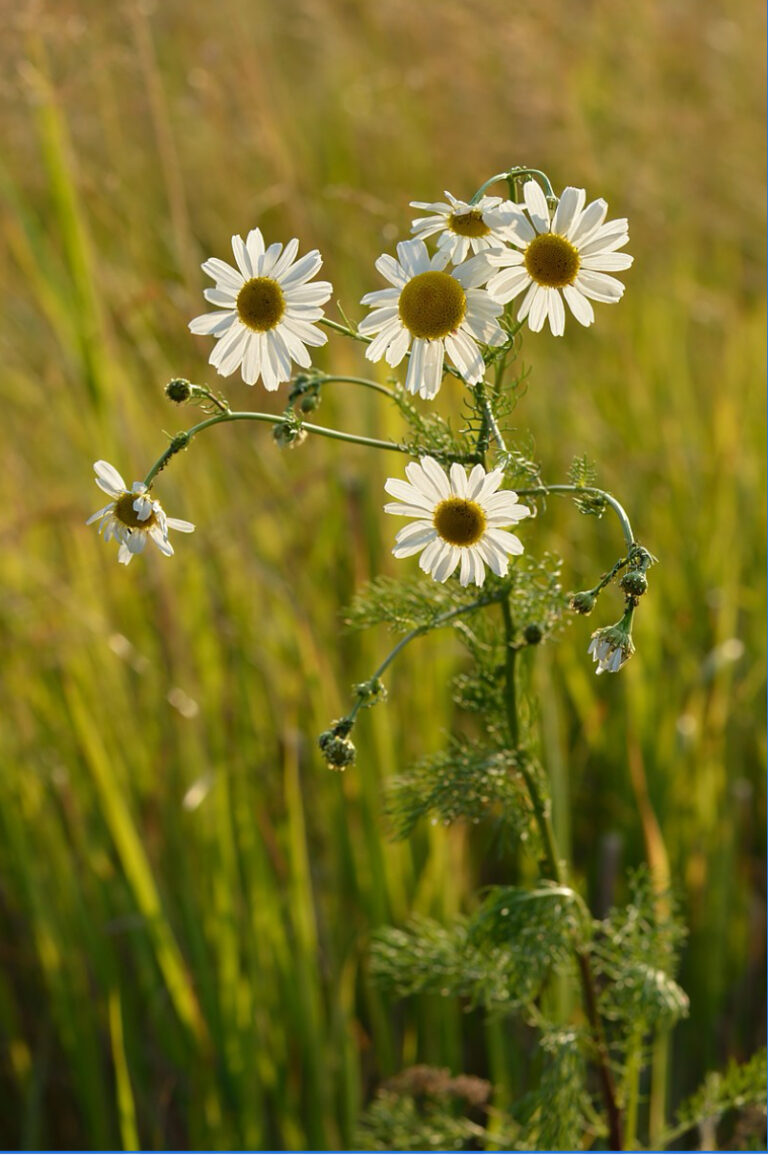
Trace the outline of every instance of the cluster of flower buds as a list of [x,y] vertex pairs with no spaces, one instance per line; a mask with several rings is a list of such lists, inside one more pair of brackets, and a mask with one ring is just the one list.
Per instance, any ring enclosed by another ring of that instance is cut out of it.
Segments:
[[352,723],[347,718],[333,723],[330,729],[322,733],[318,739],[318,744],[327,764],[330,768],[342,771],[355,762],[356,756],[356,748],[348,736],[352,728]]

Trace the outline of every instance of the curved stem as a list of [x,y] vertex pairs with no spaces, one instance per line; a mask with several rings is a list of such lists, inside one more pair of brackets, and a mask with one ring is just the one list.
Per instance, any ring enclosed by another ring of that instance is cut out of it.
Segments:
[[[251,421],[264,422],[276,425],[283,423],[286,416],[255,412],[226,412],[217,414],[174,437],[168,447],[152,466],[144,480],[144,484],[149,487],[156,476],[165,467],[172,456],[187,447],[192,438],[207,428],[227,422],[242,421]],[[304,422],[299,427],[307,432],[350,443],[359,444],[369,447],[405,453],[409,453],[408,448],[393,442],[370,438]]]
[[528,176],[539,177],[544,187],[545,195],[550,199],[556,199],[552,186],[546,174],[540,170],[523,167],[516,167],[505,172],[497,174],[485,181],[475,193],[469,203],[474,204],[478,202],[487,188],[496,182],[503,181],[509,182],[517,178]]
[[618,517],[627,546],[630,547],[636,544],[629,518],[624,509],[615,497],[606,491],[595,487],[566,484],[556,484],[516,489],[517,495],[533,496],[540,495],[544,496],[551,493],[573,493],[599,496],[612,508]]
[[322,386],[333,382],[356,384],[374,390],[394,399],[395,395],[393,391],[384,385],[370,379],[355,376],[335,375],[324,375],[318,377],[318,383]]

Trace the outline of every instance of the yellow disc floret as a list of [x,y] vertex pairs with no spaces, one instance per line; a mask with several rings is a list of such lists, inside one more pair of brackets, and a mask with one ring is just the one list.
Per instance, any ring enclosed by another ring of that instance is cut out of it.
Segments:
[[429,340],[443,338],[458,328],[466,313],[466,296],[460,283],[453,276],[441,271],[428,271],[416,275],[406,284],[399,297],[399,315],[404,325],[414,337]]
[[481,211],[477,209],[463,212],[456,212],[450,215],[449,226],[456,235],[472,238],[486,237],[491,231],[485,222]]
[[454,546],[467,547],[475,544],[482,537],[486,527],[486,519],[484,511],[477,503],[458,497],[451,497],[440,502],[434,510],[433,521],[435,528],[442,539]]
[[239,318],[243,324],[254,331],[262,332],[274,329],[285,313],[285,298],[278,282],[268,277],[256,277],[246,282],[240,290],[237,297],[236,306]]
[[131,529],[148,529],[158,522],[155,513],[151,511],[149,517],[144,520],[140,520],[133,504],[136,499],[136,494],[127,492],[118,497],[115,503],[114,516],[124,525]]
[[524,255],[525,267],[532,279],[540,285],[550,288],[561,288],[573,284],[580,267],[580,258],[578,250],[563,236],[551,233],[545,233],[538,236],[528,245]]

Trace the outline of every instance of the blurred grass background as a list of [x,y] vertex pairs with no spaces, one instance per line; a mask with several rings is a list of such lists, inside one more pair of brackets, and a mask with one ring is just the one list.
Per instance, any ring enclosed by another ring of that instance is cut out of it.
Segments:
[[[399,462],[321,441],[281,454],[264,427],[217,428],[164,473],[157,491],[168,512],[198,524],[170,562],[153,553],[123,569],[84,521],[102,502],[90,466],[100,456],[137,479],[194,412],[170,411],[161,387],[174,374],[223,385],[206,364],[210,341],[189,336],[186,321],[203,310],[199,263],[258,222],[270,240],[294,236],[325,254],[324,272],[352,318],[362,292],[380,286],[372,261],[408,231],[408,200],[470,195],[489,174],[523,162],[608,199],[612,216],[629,216],[634,263],[620,307],[600,309],[593,330],[525,337],[531,387],[516,413],[552,481],[561,480],[574,453],[587,453],[627,507],[639,538],[660,557],[636,628],[637,656],[619,679],[595,679],[585,648],[595,620],[575,622],[561,648],[539,656],[543,738],[556,789],[556,820],[595,911],[622,897],[625,868],[666,855],[690,930],[681,979],[691,998],[691,1018],[676,1033],[668,1077],[672,1106],[727,1057],[745,1058],[763,1040],[764,908],[763,283],[762,8],[750,0],[545,3],[414,4],[401,0],[218,0],[218,4],[54,1],[5,7],[0,51],[2,356],[2,723],[0,727],[0,1144],[4,1147],[332,1147],[349,1145],[359,1107],[379,1079],[416,1060],[491,1077],[513,1098],[525,1083],[516,1032],[425,998],[394,1009],[368,983],[365,947],[371,928],[416,911],[442,917],[461,909],[490,865],[482,834],[428,829],[403,846],[386,841],[381,783],[406,762],[441,745],[452,718],[445,687],[458,655],[446,635],[414,645],[389,678],[390,699],[358,727],[359,765],[342,777],[323,768],[314,741],[389,646],[387,637],[338,637],[340,609],[369,576],[395,572],[380,485]],[[569,589],[590,585],[621,548],[617,529],[556,502],[527,536],[527,549],[561,551]],[[398,420],[374,396],[331,385],[318,420],[372,435],[399,435]],[[318,360],[323,367],[360,373],[360,349],[338,338]],[[233,377],[225,387],[235,408],[270,404]],[[438,403],[459,412],[459,391],[448,378]],[[611,593],[600,606],[600,623],[621,609]]]

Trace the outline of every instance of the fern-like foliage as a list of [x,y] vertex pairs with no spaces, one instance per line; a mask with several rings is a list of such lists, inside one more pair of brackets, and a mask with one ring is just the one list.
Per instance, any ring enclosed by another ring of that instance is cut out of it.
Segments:
[[457,432],[453,430],[449,421],[442,417],[435,408],[421,409],[415,404],[413,398],[403,387],[398,385],[394,390],[394,400],[409,428],[409,435],[403,443],[413,457],[429,455],[444,464],[457,460],[469,460],[475,452],[475,445],[470,438],[469,431]]
[[740,1149],[765,1151],[766,1131],[766,1100],[768,1096],[768,1086],[766,1052],[764,1047],[744,1063],[732,1061],[722,1073],[710,1072],[702,1085],[678,1110],[676,1125],[665,1135],[665,1145],[696,1128],[714,1129],[728,1112],[739,1112],[741,1117],[733,1130],[740,1136]]
[[[569,482],[573,485],[586,488],[597,485],[597,474],[595,465],[584,455],[575,457],[569,470]],[[586,494],[582,496],[574,496],[574,502],[579,510],[586,515],[601,517],[605,510],[606,506],[605,500],[599,495],[593,494]]]
[[520,1125],[519,1141],[526,1149],[538,1151],[579,1150],[589,1149],[596,1134],[603,1132],[600,1120],[596,1116],[585,1088],[587,1038],[579,1029],[549,1027],[544,1030],[539,1043],[542,1060],[541,1076],[536,1091],[519,1101],[513,1109],[514,1118]]
[[672,896],[655,894],[648,870],[639,870],[630,880],[631,900],[626,907],[613,910],[605,920],[597,923],[593,951],[596,972],[606,980],[599,999],[600,1013],[608,1019],[635,1031],[639,1022],[647,1029],[671,1026],[688,1013],[688,997],[674,979],[681,944],[685,936],[685,930],[676,913]]
[[529,795],[521,771],[522,764],[531,773],[535,773],[531,757],[526,752],[492,749],[476,744],[453,739],[447,749],[427,756],[410,769],[394,778],[388,787],[387,808],[396,838],[406,838],[420,819],[427,817],[446,826],[460,820],[471,822],[487,819],[497,826],[507,828],[502,832],[527,838],[531,832],[532,812]]
[[403,929],[387,928],[378,933],[372,945],[372,971],[381,984],[403,996],[424,992],[467,999],[471,1007],[480,1006],[494,1010],[520,1010],[534,1015],[534,1004],[553,969],[567,966],[579,915],[565,888],[543,886],[532,892],[507,887],[493,892],[472,918],[459,920],[447,927],[425,918],[414,919]]
[[345,615],[345,622],[351,629],[361,629],[385,623],[394,630],[406,632],[416,628],[429,629],[442,614],[475,603],[480,607],[498,600],[501,590],[505,588],[507,579],[489,579],[481,591],[474,587],[462,588],[456,580],[441,584],[423,580],[404,581],[382,576],[371,581],[358,592]]

